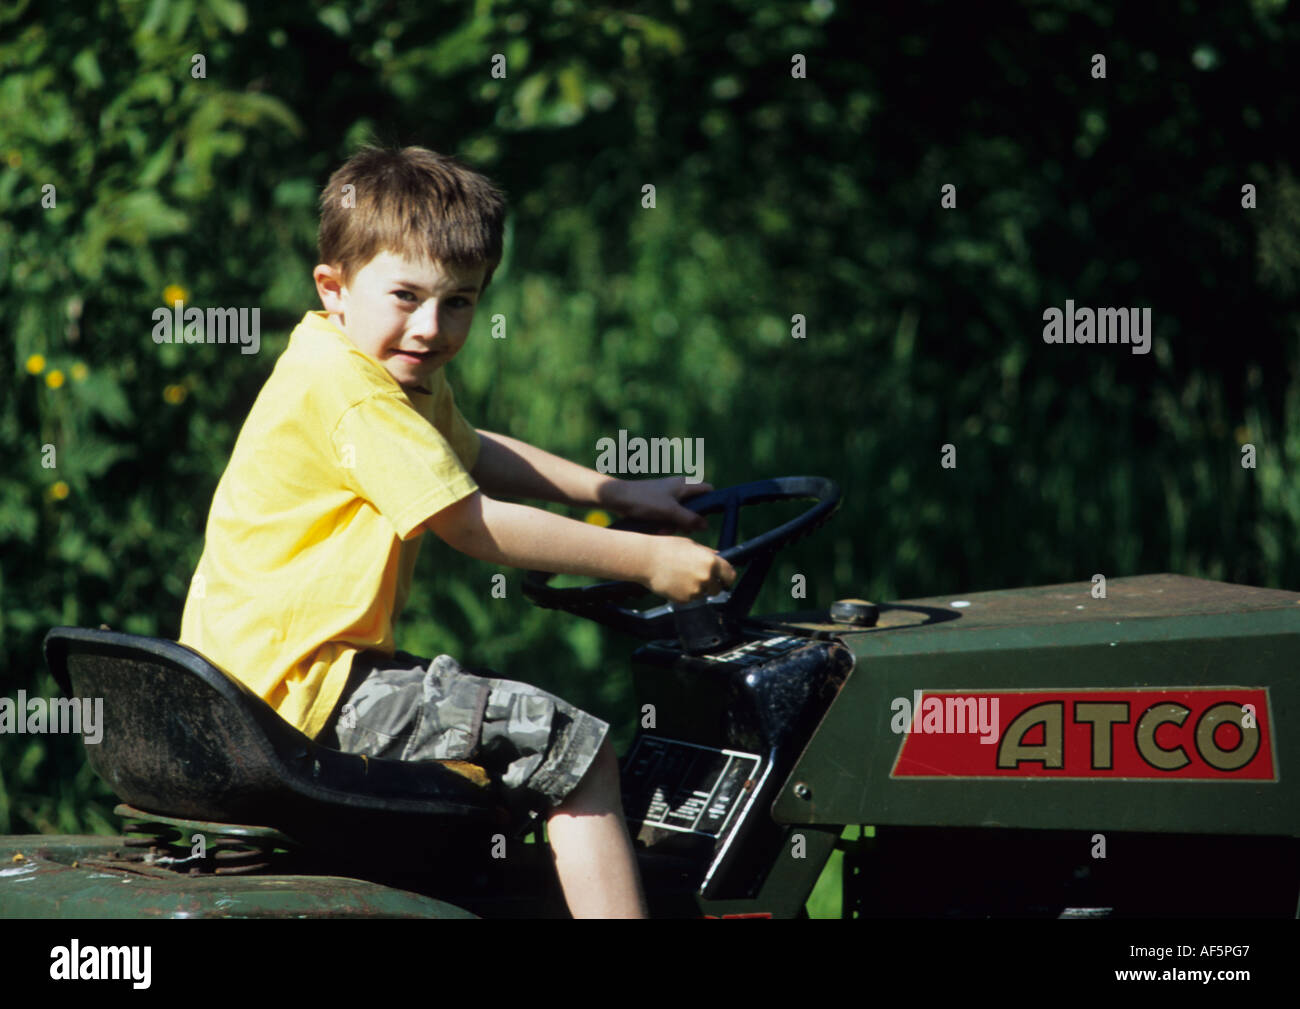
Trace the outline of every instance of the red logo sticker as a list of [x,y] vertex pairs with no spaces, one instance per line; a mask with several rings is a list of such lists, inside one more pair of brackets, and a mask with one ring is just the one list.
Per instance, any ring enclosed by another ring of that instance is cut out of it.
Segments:
[[[1103,778],[1156,780],[1276,780],[1266,688],[1208,688],[982,692],[971,695],[952,691],[919,692],[914,712],[905,698],[894,702],[906,717],[896,718],[893,728],[904,730],[892,777],[1033,778]],[[993,716],[983,739],[975,727],[975,713]]]

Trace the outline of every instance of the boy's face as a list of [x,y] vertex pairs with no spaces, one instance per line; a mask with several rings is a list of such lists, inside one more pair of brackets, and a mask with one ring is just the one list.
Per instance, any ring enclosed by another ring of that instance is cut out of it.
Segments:
[[341,271],[327,265],[318,265],[313,272],[323,305],[357,348],[379,362],[401,386],[420,390],[433,372],[454,357],[466,341],[486,270],[484,265],[469,267],[407,260],[384,250],[357,272],[348,286],[343,286]]

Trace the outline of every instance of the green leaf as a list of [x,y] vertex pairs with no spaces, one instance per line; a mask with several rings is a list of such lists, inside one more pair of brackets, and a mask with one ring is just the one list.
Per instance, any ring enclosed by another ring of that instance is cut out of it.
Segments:
[[145,17],[139,26],[139,31],[142,35],[149,36],[155,34],[161,25],[166,14],[169,4],[169,0],[152,0]]
[[176,146],[176,136],[169,137],[153,156],[142,166],[138,182],[142,188],[154,188],[158,182],[169,170],[173,164]]
[[193,0],[169,0],[167,14],[169,15],[166,35],[171,42],[179,42],[185,34],[194,13],[194,5]]
[[240,34],[244,32],[247,26],[247,13],[244,5],[236,0],[207,0],[207,8],[232,34]]
[[[92,371],[83,382],[84,397],[93,412],[114,423],[124,426],[130,424],[133,419],[133,413],[129,402],[117,380],[103,371]],[[141,324],[140,333],[141,347],[146,340],[152,345],[150,334],[152,325],[147,321]]]
[[104,80],[94,51],[88,48],[83,50],[73,59],[72,68],[74,72],[87,87],[96,90],[102,87]]
[[336,6],[329,6],[320,10],[317,15],[320,22],[332,30],[337,36],[344,37],[350,32],[350,26],[347,14],[343,8]]

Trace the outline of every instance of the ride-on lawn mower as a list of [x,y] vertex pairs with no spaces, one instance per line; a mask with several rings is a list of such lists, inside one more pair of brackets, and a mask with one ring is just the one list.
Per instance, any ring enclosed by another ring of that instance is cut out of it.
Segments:
[[[831,854],[841,849],[844,916],[951,916],[1296,915],[1300,885],[1300,797],[1291,785],[1300,755],[1291,725],[1300,715],[1300,595],[1165,574],[879,604],[843,599],[825,610],[752,618],[747,616],[777,551],[831,517],[840,492],[828,479],[798,477],[763,481],[697,496],[687,506],[722,516],[719,551],[743,573],[731,590],[696,605],[629,609],[641,587],[621,582],[553,589],[548,575],[531,573],[524,589],[532,599],[648,639],[633,655],[639,731],[623,761],[624,806],[638,849],[652,915],[799,917]],[[91,764],[120,799],[126,837],[0,837],[0,914],[27,917],[558,916],[566,912],[537,823],[506,811],[481,767],[459,762],[402,763],[338,752],[301,735],[235,679],[179,643],[107,631],[57,627],[46,636],[46,660],[67,697],[103,699],[103,741],[86,747]],[[802,516],[736,544],[741,507],[783,499],[813,499]]]

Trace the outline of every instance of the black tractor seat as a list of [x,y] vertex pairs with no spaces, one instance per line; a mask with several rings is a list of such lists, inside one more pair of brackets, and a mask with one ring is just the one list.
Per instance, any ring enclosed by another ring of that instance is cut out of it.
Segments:
[[216,823],[265,825],[304,841],[320,838],[343,844],[350,835],[413,831],[444,836],[502,828],[513,821],[479,766],[455,761],[408,762],[349,754],[319,744],[289,724],[252,691],[191,648],[172,641],[104,630],[57,626],[47,634],[43,647],[49,668],[66,697],[103,699],[102,741],[85,745],[91,766],[123,802],[148,813]]

